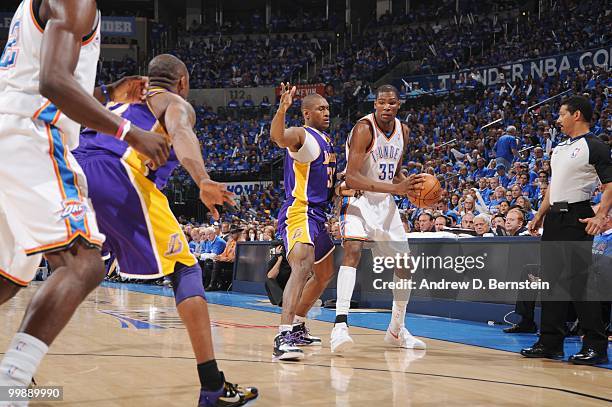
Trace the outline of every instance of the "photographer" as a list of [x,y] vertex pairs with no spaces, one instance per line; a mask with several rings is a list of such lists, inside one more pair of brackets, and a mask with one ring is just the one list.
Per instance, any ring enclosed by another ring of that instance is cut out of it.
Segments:
[[266,291],[270,301],[274,305],[282,306],[283,291],[291,273],[291,268],[287,260],[284,246],[281,241],[275,241],[270,251],[271,257],[268,263],[267,270],[267,276],[265,284]]

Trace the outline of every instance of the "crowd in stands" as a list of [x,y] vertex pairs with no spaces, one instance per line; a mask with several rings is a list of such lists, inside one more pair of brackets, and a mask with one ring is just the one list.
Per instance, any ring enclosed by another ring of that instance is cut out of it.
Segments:
[[[527,107],[570,88],[577,94],[587,93],[595,108],[593,131],[604,138],[611,136],[610,73],[601,68],[588,67],[586,72],[567,71],[540,79],[528,78],[485,88],[468,75],[455,86],[472,85],[476,98],[463,100],[441,98],[433,104],[407,103],[398,116],[411,126],[412,132],[404,165],[409,173],[425,172],[437,175],[445,190],[442,203],[431,209],[432,223],[438,213],[446,216],[449,224],[461,225],[465,214],[506,215],[513,205],[521,206],[525,220],[529,220],[538,207],[550,177],[550,151],[563,138],[554,123],[560,100],[528,114]],[[540,15],[501,17],[491,16],[494,2],[486,2],[477,10],[472,1],[461,2],[461,21],[456,25],[450,1],[415,7],[408,15],[384,15],[376,25],[372,24],[330,63],[321,68],[314,80],[326,83],[325,95],[330,103],[333,119],[329,131],[337,150],[339,169],[346,165],[344,145],[355,119],[370,111],[345,113],[346,106],[370,93],[368,86],[360,85],[361,81],[404,59],[421,60],[420,73],[455,71],[457,67],[491,65],[521,58],[531,58],[610,44],[610,4],[599,0],[576,3],[560,0],[552,9],[544,7]],[[191,71],[192,88],[273,85],[303,69],[306,62],[327,51],[330,38],[317,34],[274,34],[259,38],[232,39],[228,37],[202,38],[209,30],[194,23],[180,40],[174,53],[186,62]],[[216,112],[208,106],[195,106],[197,114],[196,130],[209,171],[213,174],[259,173],[264,166],[282,158],[283,151],[270,142],[269,125],[276,101],[264,100],[259,106],[247,99],[240,104],[231,100],[228,107]],[[276,217],[285,195],[281,185],[272,185],[254,194],[241,196],[237,210],[223,212],[224,220],[262,221]],[[99,79],[109,82],[136,71],[134,60],[104,61]],[[423,211],[412,207],[407,199],[397,199],[410,230],[421,230],[420,217]],[[170,187],[176,189],[193,187],[187,173],[179,168],[170,180]],[[302,125],[297,101],[288,114],[287,126]],[[259,27],[261,16],[253,15],[252,20],[239,23]],[[500,3],[507,10],[516,10],[517,3],[510,1]],[[277,19],[279,30],[299,30],[298,26],[290,28]],[[500,118],[502,122],[483,131],[482,126]],[[416,24],[410,19],[426,16]],[[436,147],[455,139],[441,148]],[[492,42],[493,31],[497,42]]]
[[[407,13],[384,14],[378,21],[365,24],[362,31],[348,41],[341,41],[347,46],[337,50],[335,40],[333,45],[334,55],[329,59],[329,37],[311,28],[308,34],[273,34],[263,38],[237,39],[222,35],[236,32],[249,33],[256,23],[261,24],[261,16],[256,12],[250,20],[227,23],[225,32],[212,25],[194,23],[180,35],[176,50],[170,51],[182,58],[190,69],[193,88],[276,85],[280,80],[302,81],[341,84],[354,80],[375,80],[384,72],[402,61],[417,61],[418,65],[411,74],[428,74],[454,71],[468,67],[499,65],[519,59],[529,59],[607,45],[612,41],[608,28],[612,23],[612,9],[609,3],[602,0],[590,0],[585,2],[558,1],[553,7],[543,7],[541,13],[520,14],[517,2],[485,2],[477,7],[474,2],[461,2],[460,13],[456,19],[454,5],[438,2],[418,6]],[[273,26],[283,33],[294,31],[291,24],[301,27],[313,26],[308,21],[325,21],[304,14],[304,19],[291,19],[289,25],[279,23],[280,18],[273,19]],[[315,59],[320,66],[312,76]],[[310,74],[307,80],[305,67],[308,62]],[[496,14],[511,9],[512,13]],[[213,37],[204,36],[216,33],[220,35]],[[320,65],[322,55],[325,63]]]
[[225,16],[222,23],[216,22],[212,22],[200,23],[194,20],[190,23],[186,29],[179,32],[179,36],[184,36],[193,34],[202,35],[258,34],[267,33],[312,32],[332,30],[341,22],[339,16],[332,12],[327,20],[325,16],[325,11],[323,7],[312,7],[307,10],[302,8],[293,11],[285,10],[280,10],[272,15],[270,21],[270,26],[266,25],[263,10],[254,9],[246,18],[241,16],[229,17]]
[[[456,15],[479,14],[484,15],[515,10],[519,8],[520,2],[516,0],[461,0],[458,2],[455,0],[444,0],[440,1],[429,1],[421,3],[411,3],[409,12],[405,14],[405,10],[401,10],[383,14],[377,21],[372,21],[365,25],[367,29],[375,29],[381,26],[389,26],[412,25],[432,21],[438,22],[451,19]],[[457,4],[459,7],[457,11]]]
[[170,52],[184,61],[190,70],[192,88],[248,87],[277,85],[282,78],[298,77],[302,71],[305,77],[307,63],[313,70],[315,58],[320,61],[321,55],[328,54],[331,35],[312,34],[275,34],[263,38],[247,37],[243,39],[233,39],[229,37],[202,38],[198,35],[188,35],[180,37],[177,49]]
[[[423,11],[415,10],[406,16],[396,15],[383,15],[378,23],[372,23],[360,36],[356,38],[329,63],[324,65],[317,78],[320,81],[363,79],[374,80],[391,67],[402,61],[417,61],[420,65],[410,74],[427,74],[451,72],[468,67],[501,65],[505,63],[522,59],[530,59],[607,45],[612,42],[609,27],[612,23],[612,5],[602,0],[591,0],[577,3],[566,1],[557,2],[554,9],[544,8],[540,16],[514,13],[503,16],[493,15],[486,8],[452,18],[446,13],[437,18],[431,9],[436,7],[435,2]],[[418,20],[419,24],[402,25],[404,20],[414,19],[421,15],[429,17]],[[397,21],[399,25],[391,25],[389,21]],[[510,2],[507,7],[512,8],[514,4]],[[448,12],[449,8],[441,8]]]
[[[457,19],[453,2],[434,2],[416,5],[409,13],[384,14],[378,21],[365,24],[362,30],[348,41],[342,41],[346,46],[336,51],[335,37],[320,33],[314,22],[326,22],[317,15],[304,12],[302,18],[284,19],[278,16],[272,19],[275,34],[237,39],[222,34],[252,32],[245,27],[262,27],[262,16],[257,12],[234,23],[225,23],[227,30],[218,31],[214,25],[192,23],[187,30],[179,33],[177,47],[170,51],[183,59],[190,69],[192,88],[242,87],[277,85],[282,80],[334,83],[337,87],[350,81],[374,80],[391,67],[402,61],[418,61],[418,66],[410,74],[428,74],[455,71],[469,67],[501,65],[511,61],[534,58],[608,45],[612,42],[608,28],[612,23],[612,5],[602,0],[592,0],[576,3],[564,0],[542,8],[540,13],[521,14],[515,1],[495,2],[462,1]],[[308,33],[287,34],[295,28],[309,27]],[[334,50],[333,59],[329,59],[330,40]],[[313,76],[315,60],[320,66]],[[306,64],[311,74],[306,80]],[[511,13],[497,14],[512,9]],[[129,63],[124,71],[130,72]],[[325,63],[321,68],[322,55]]]
[[[480,89],[475,101],[451,102],[447,98],[432,106],[410,107],[401,110],[398,116],[409,124],[412,130],[404,165],[408,173],[426,172],[437,176],[444,189],[442,201],[428,212],[413,207],[406,198],[396,200],[405,217],[408,231],[421,231],[420,218],[423,212],[428,213],[434,223],[436,215],[442,214],[447,218],[448,226],[461,225],[466,216],[484,214],[493,222],[493,216],[500,214],[506,216],[511,209],[518,206],[525,221],[529,221],[539,206],[550,180],[550,152],[563,138],[555,123],[561,98],[526,114],[526,107],[568,89],[573,89],[575,94],[587,94],[594,106],[593,132],[608,142],[612,139],[612,107],[609,103],[612,92],[612,80],[609,72],[602,68],[593,68],[585,72],[568,72],[539,80],[515,81],[513,93],[506,83]],[[282,157],[283,152],[269,142],[269,120],[251,121],[251,133],[242,131],[216,130],[212,122],[198,132],[203,141],[207,164],[212,171],[221,164],[229,170],[235,157],[250,157],[261,166],[264,156],[270,159]],[[271,185],[241,197],[236,212],[226,211],[223,218],[229,221],[237,219],[260,222],[276,217],[285,195],[280,185]],[[329,131],[335,144],[339,169],[345,168],[346,163],[344,144],[353,122],[339,118],[333,122]],[[301,125],[298,107],[290,109],[288,125]],[[228,121],[221,126],[237,126],[245,120]],[[481,131],[482,127],[500,117],[502,121]],[[595,191],[592,203],[597,204],[601,192]],[[219,142],[219,137],[228,137],[228,143]],[[237,158],[243,166],[244,158]],[[190,183],[185,175],[183,182]]]
[[98,82],[103,83],[112,83],[126,76],[135,75],[138,71],[137,63],[132,58],[126,57],[120,60],[110,59],[112,60],[101,59],[98,63]]

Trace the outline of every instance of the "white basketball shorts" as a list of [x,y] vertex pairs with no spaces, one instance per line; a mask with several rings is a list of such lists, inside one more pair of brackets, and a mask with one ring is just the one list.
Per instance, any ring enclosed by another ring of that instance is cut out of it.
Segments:
[[[100,247],[105,239],[98,229],[96,219],[87,195],[87,184],[81,168],[66,147],[63,135],[56,127],[43,121],[9,114],[0,114],[0,189],[3,195],[0,201],[4,221],[0,221],[0,266],[3,276],[20,285],[27,285],[33,278],[37,265],[30,267],[41,256],[33,256],[41,253],[64,250],[69,247],[78,239],[83,239],[87,244]],[[34,258],[22,261],[20,252]]]
[[373,250],[373,255],[394,256],[398,253],[409,252],[408,247],[407,236],[400,217],[399,211],[391,194],[366,192],[358,197],[343,197],[340,215],[340,229],[341,237],[345,240],[358,240],[377,243],[373,245],[367,245]]

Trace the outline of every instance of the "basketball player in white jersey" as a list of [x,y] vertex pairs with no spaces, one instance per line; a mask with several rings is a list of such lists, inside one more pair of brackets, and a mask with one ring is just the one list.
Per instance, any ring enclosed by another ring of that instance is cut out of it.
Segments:
[[77,147],[81,125],[124,139],[156,165],[165,163],[170,149],[164,136],[139,129],[109,111],[93,96],[96,70],[100,49],[100,16],[94,0],[24,0],[15,13],[10,28],[8,41],[0,61],[0,192],[0,303],[4,302],[31,281],[44,253],[54,272],[32,298],[21,324],[0,364],[0,386],[27,386],[50,345],[67,323],[80,303],[103,279],[105,272],[100,254],[100,247],[105,237],[98,232],[95,215],[88,202],[86,178],[69,150]]
[[[348,333],[348,313],[356,277],[356,269],[359,263],[364,243],[370,242],[373,256],[395,257],[397,253],[408,253],[407,239],[393,195],[402,195],[422,189],[423,175],[404,176],[400,169],[410,130],[396,118],[400,106],[399,93],[392,85],[383,85],[376,90],[375,112],[364,117],[357,122],[347,140],[346,147],[347,162],[345,187],[349,189],[361,191],[361,195],[343,198],[340,216],[340,229],[343,240],[344,258],[338,274],[337,287],[336,318],[331,337],[331,352],[344,352],[354,344]],[[425,343],[412,336],[405,327],[405,315],[410,293],[409,289],[393,289],[392,318],[385,337],[385,342],[404,348],[425,349]],[[394,281],[410,277],[410,270],[397,268],[394,274]]]

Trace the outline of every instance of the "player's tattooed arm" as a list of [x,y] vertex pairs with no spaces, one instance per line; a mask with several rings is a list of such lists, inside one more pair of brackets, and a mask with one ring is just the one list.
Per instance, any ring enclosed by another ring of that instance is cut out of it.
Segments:
[[279,107],[271,123],[271,128],[270,133],[272,141],[282,148],[288,148],[293,152],[297,152],[303,144],[306,135],[303,127],[293,127],[286,129],[285,126],[285,117],[287,110],[291,107],[296,90],[295,86],[291,87],[289,83],[281,83],[281,95]]

